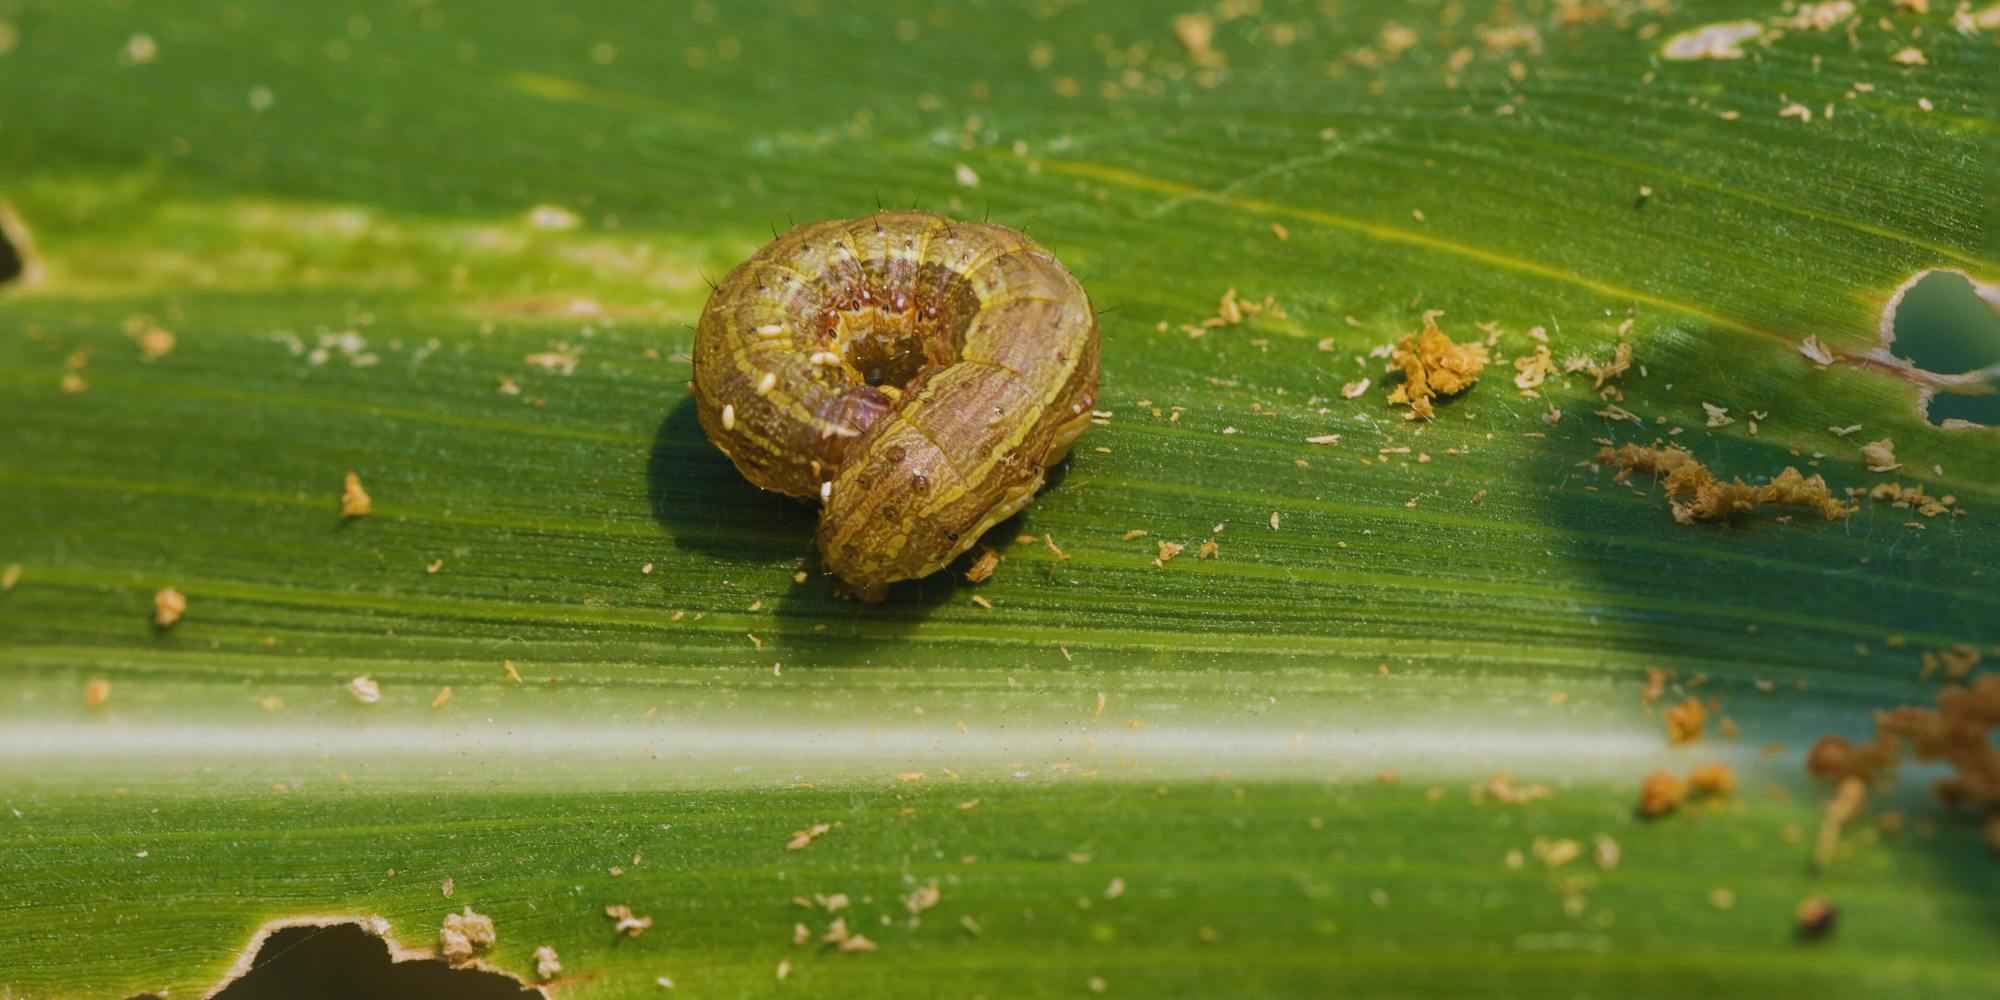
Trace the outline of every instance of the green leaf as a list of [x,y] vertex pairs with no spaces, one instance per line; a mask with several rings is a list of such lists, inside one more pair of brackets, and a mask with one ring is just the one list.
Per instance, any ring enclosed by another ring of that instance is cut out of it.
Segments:
[[[1823,872],[1812,863],[1825,797],[1801,766],[1818,735],[1867,736],[1871,709],[1932,701],[1920,653],[1961,643],[2000,656],[2000,452],[1991,429],[1931,427],[1917,405],[1929,375],[1877,349],[1894,292],[1928,267],[1992,281],[1993,12],[1869,2],[1820,31],[1772,4],[1221,5],[1206,49],[1187,10],[1057,4],[80,4],[0,0],[0,190],[14,277],[0,292],[0,565],[21,568],[0,602],[0,995],[38,997],[200,996],[217,985],[267,921],[377,916],[414,949],[467,904],[497,922],[490,966],[532,980],[537,946],[560,952],[565,996],[733,995],[787,988],[822,994],[1256,993],[1989,994],[1997,877],[1976,821],[1931,803],[1924,771],[1876,797]],[[898,587],[882,606],[841,601],[817,572],[809,508],[755,492],[701,435],[686,392],[689,347],[708,284],[793,220],[858,216],[881,203],[1027,227],[1078,275],[1103,313],[1104,412],[1053,486],[991,538],[1005,559],[981,586],[952,573]],[[1837,523],[1761,510],[1728,525],[1678,525],[1646,476],[1616,486],[1599,448],[1662,439],[1752,482],[1793,465],[1840,490],[1915,484],[1964,511],[1930,518],[1871,499]],[[1449,335],[1522,358],[1544,337],[1557,362],[1634,354],[1606,400],[1588,373],[1555,374],[1529,399],[1502,362],[1428,422],[1404,421],[1379,354],[1432,309]],[[1738,791],[1649,823],[1634,815],[1642,777],[1715,761],[1735,769]],[[1680,33],[1747,18],[1759,28],[1738,59],[1669,59]],[[1704,740],[1669,748],[1657,709],[1690,696],[1712,704]],[[1829,937],[1801,940],[1793,909],[1816,894],[1840,908]],[[870,954],[822,947],[833,893]],[[1267,308],[1238,325],[1200,326],[1230,292]],[[1512,805],[1487,794],[1495,771],[1549,796]],[[339,517],[349,471],[374,499],[368,517]],[[1888,437],[1901,469],[1871,473],[1859,445]],[[603,909],[619,903],[656,923],[624,938]],[[187,596],[177,624],[153,627],[156,591]],[[1641,705],[1646,667],[1675,671],[1662,703]],[[1798,350],[1811,335],[1838,357],[1821,369]]]

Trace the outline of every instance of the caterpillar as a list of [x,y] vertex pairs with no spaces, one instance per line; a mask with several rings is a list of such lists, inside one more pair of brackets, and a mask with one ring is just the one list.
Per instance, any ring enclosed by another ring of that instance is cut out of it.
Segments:
[[971,546],[985,531],[1027,505],[1090,422],[1100,377],[1098,315],[1078,281],[1040,244],[1002,225],[960,222],[924,211],[887,211],[851,220],[829,220],[796,227],[762,248],[717,284],[698,322],[693,355],[693,390],[699,422],[706,435],[753,485],[820,505],[816,538],[824,567],[865,600],[882,600],[891,582],[930,575]]

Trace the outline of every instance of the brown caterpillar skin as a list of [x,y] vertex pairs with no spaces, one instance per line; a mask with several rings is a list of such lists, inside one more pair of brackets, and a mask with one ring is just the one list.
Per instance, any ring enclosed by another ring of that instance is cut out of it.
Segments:
[[1099,379],[1099,334],[1095,312],[1081,286],[1044,248],[1020,233],[997,225],[956,222],[931,212],[904,211],[798,226],[761,249],[718,284],[699,321],[693,358],[696,410],[705,433],[754,485],[822,504],[817,536],[826,566],[867,600],[880,600],[890,582],[934,573],[1030,500],[1090,421]]

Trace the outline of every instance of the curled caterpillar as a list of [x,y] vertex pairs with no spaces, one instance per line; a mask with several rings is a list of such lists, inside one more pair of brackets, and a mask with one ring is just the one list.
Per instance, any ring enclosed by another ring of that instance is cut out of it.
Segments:
[[694,390],[700,426],[752,484],[821,505],[817,537],[824,565],[866,600],[881,600],[890,582],[932,574],[1029,502],[1090,422],[1099,379],[1099,332],[1095,312],[1079,283],[1040,244],[1003,226],[957,222],[929,212],[903,211],[799,226],[759,250],[718,284],[700,317],[693,355]]

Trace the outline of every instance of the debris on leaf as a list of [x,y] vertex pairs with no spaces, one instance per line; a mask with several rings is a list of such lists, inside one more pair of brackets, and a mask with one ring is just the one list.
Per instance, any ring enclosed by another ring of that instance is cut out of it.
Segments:
[[1203,320],[1198,324],[1182,324],[1181,329],[1192,339],[1200,338],[1213,329],[1244,324],[1251,317],[1267,312],[1277,316],[1283,315],[1274,298],[1268,295],[1261,301],[1240,299],[1236,288],[1230,287],[1225,291],[1218,304],[1216,314]]
[[1069,561],[1071,557],[1053,541],[1052,534],[1045,533],[1042,539],[1047,550],[1060,562]]
[[1799,5],[1795,13],[1789,18],[1778,22],[1781,26],[1804,30],[1829,31],[1856,15],[1856,6],[1853,0],[1823,0],[1823,2],[1807,2]]
[[877,945],[864,935],[850,932],[847,927],[844,918],[837,918],[829,925],[829,929],[821,938],[823,943],[835,946],[838,951],[845,953],[870,952],[877,950]]
[[346,474],[341,502],[340,515],[343,519],[352,519],[364,516],[372,512],[372,500],[363,487],[357,474],[351,471]]
[[1755,39],[1763,33],[1763,26],[1754,21],[1741,20],[1709,24],[1677,34],[1668,39],[1662,53],[1666,59],[1678,61],[1699,60],[1736,60],[1744,57],[1743,43]]
[[973,583],[979,583],[991,578],[997,568],[999,558],[996,548],[982,545],[980,554],[964,574],[967,581]]
[[1676,745],[1700,739],[1707,715],[1706,709],[1699,699],[1691,696],[1679,704],[1667,709],[1663,716],[1669,743]]
[[1685,797],[1686,787],[1682,780],[1667,772],[1657,770],[1646,777],[1641,787],[1639,808],[1642,815],[1648,817],[1658,817],[1678,807]]
[[[1970,806],[1983,812],[1990,824],[2000,822],[2000,747],[1994,746],[1993,733],[2000,725],[2000,674],[1985,673],[1967,685],[1951,684],[1938,691],[1936,708],[1908,705],[1875,713],[1876,739],[1859,746],[1832,734],[1817,740],[1807,755],[1806,766],[1810,774],[1839,781],[1839,790],[1828,814],[1845,799],[1865,793],[1866,783],[1894,769],[1900,762],[1906,743],[1919,761],[1948,763],[1953,772],[1932,785],[1935,797],[1950,806]],[[1847,812],[1859,806],[1858,798]]]
[[1212,67],[1221,65],[1224,59],[1213,47],[1215,26],[1213,17],[1206,13],[1195,12],[1175,15],[1170,24],[1176,37],[1187,51],[1190,58],[1197,66]]
[[1719,796],[1728,795],[1735,787],[1735,776],[1726,764],[1715,762],[1697,768],[1689,774],[1688,785],[1693,792],[1704,795]]
[[1671,671],[1648,666],[1644,668],[1646,676],[1646,681],[1641,693],[1641,706],[1649,706],[1663,694],[1667,683],[1672,677]]
[[564,231],[574,229],[581,225],[581,220],[576,214],[561,206],[552,204],[541,204],[533,207],[528,214],[528,224],[535,229],[554,231]]
[[100,679],[94,679],[86,683],[84,694],[86,706],[93,709],[100,708],[107,703],[111,693],[111,685],[108,680]]
[[1616,868],[1621,858],[1621,850],[1616,840],[1607,834],[1599,833],[1594,839],[1593,861],[1600,870],[1609,871]]
[[800,850],[810,845],[813,841],[829,832],[832,828],[832,824],[823,822],[814,824],[803,830],[795,831],[786,846],[790,850]]
[[1847,516],[1853,510],[1832,497],[1821,475],[1803,477],[1794,467],[1787,467],[1767,485],[1751,486],[1739,478],[1724,484],[1685,448],[1626,444],[1615,449],[1607,447],[1600,450],[1597,460],[1620,467],[1613,481],[1622,483],[1634,472],[1647,473],[1663,480],[1674,520],[1685,525],[1698,521],[1727,521],[1757,506],[1798,506],[1813,509],[1830,521]]
[[1870,472],[1881,473],[1893,471],[1901,467],[1896,458],[1893,440],[1887,436],[1878,440],[1863,444],[1860,449],[1863,459],[1867,464]]
[[136,339],[141,355],[141,360],[150,363],[171,353],[177,345],[177,338],[173,333],[154,325],[147,321],[140,324],[135,332],[128,326],[128,332],[132,332]]
[[1487,347],[1480,343],[1456,344],[1437,327],[1435,319],[1441,312],[1433,310],[1423,314],[1424,329],[1419,333],[1402,338],[1391,354],[1392,371],[1400,368],[1406,378],[1389,394],[1388,403],[1409,405],[1408,419],[1431,419],[1434,415],[1433,398],[1454,395],[1472,387],[1489,361]]
[[612,904],[605,907],[606,916],[616,921],[614,931],[636,938],[653,925],[653,920],[649,917],[635,916],[628,906],[621,904]]
[[1797,936],[1803,940],[1816,940],[1824,937],[1832,931],[1837,921],[1838,911],[1824,896],[1815,895],[1802,901],[1795,910],[1795,925]]
[[165,587],[155,594],[153,621],[157,628],[164,629],[171,628],[183,617],[188,605],[187,598],[173,587]]
[[1839,736],[1830,734],[1817,740],[1808,752],[1805,763],[1807,771],[1814,776],[1840,781],[1852,778],[1871,780],[1878,774],[1896,765],[1900,760],[1900,740],[1880,727],[1878,718],[1877,736],[1874,741],[1858,746]]
[[941,893],[938,883],[934,881],[918,887],[904,900],[905,908],[913,915],[917,915],[938,905],[941,899]]
[[1982,655],[1977,648],[1967,644],[1955,644],[1944,649],[1924,651],[1922,655],[1922,668],[1919,678],[1927,681],[1941,670],[1947,680],[1958,681],[1966,677],[1980,662]]
[[136,66],[150,64],[158,57],[158,45],[150,35],[141,33],[130,36],[121,52],[121,61],[128,65]]
[[1487,780],[1471,787],[1471,800],[1476,803],[1490,797],[1502,803],[1519,805],[1549,798],[1554,794],[1548,785],[1538,782],[1517,786],[1509,774],[1497,771]]
[[544,981],[552,979],[561,973],[562,968],[558,954],[553,947],[545,945],[537,948],[533,954],[536,964],[537,977]]
[[[1956,500],[1955,496],[1934,497],[1929,495],[1921,484],[1909,486],[1886,482],[1875,485],[1864,494],[1870,499],[1888,503],[1900,509],[1911,510],[1927,518],[1934,517],[1947,513],[1962,514],[1962,510],[1955,508]],[[1849,489],[1849,496],[1861,495],[1859,489]]]
[[489,917],[477,913],[468,906],[460,913],[450,913],[445,916],[439,935],[441,955],[452,965],[465,965],[474,960],[477,955],[492,948],[496,941],[495,925]]
[[1557,869],[1576,859],[1581,853],[1581,846],[1576,840],[1569,838],[1561,838],[1553,839],[1538,837],[1531,844],[1531,853],[1550,870]]
[[1836,360],[1831,350],[1815,336],[1809,335],[1801,341],[1798,352],[1811,361],[1817,366],[1822,368],[1832,365]]
[[1865,801],[1867,784],[1860,776],[1849,776],[1840,781],[1835,797],[1827,804],[1816,839],[1813,859],[1816,868],[1824,870],[1830,867],[1838,850],[1840,834],[1843,826],[1858,813]]
[[1549,375],[1555,372],[1555,362],[1546,344],[1537,343],[1532,353],[1514,358],[1512,363],[1517,372],[1514,381],[1515,386],[1522,391],[1524,395],[1533,395],[1532,391],[1543,384]]
[[1603,389],[1606,383],[1617,379],[1630,369],[1632,362],[1632,349],[1630,343],[1620,343],[1616,347],[1613,357],[1605,362],[1599,363],[1587,357],[1573,358],[1564,365],[1567,372],[1582,371],[1594,376],[1594,389]]

